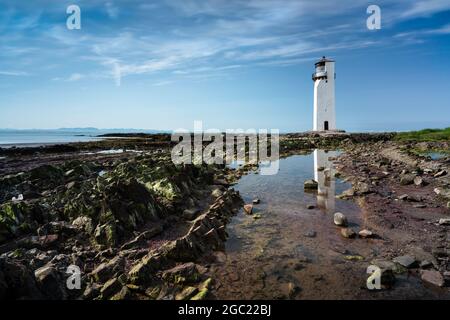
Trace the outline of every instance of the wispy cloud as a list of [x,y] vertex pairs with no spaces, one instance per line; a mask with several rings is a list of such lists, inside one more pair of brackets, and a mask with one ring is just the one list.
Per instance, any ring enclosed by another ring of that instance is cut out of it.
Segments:
[[0,75],[7,76],[26,76],[31,75],[27,72],[19,71],[10,71],[0,70]]
[[409,18],[417,16],[428,16],[443,11],[450,10],[450,1],[446,0],[423,0],[419,1],[416,1],[412,3],[410,8],[403,12],[402,17],[409,17]]
[[441,35],[446,35],[450,34],[450,24],[437,28],[429,29],[423,29],[409,32],[405,32],[399,33],[395,35],[395,38],[409,39],[411,44],[414,41],[422,41],[423,43],[423,38],[427,36],[434,35],[440,36]]
[[119,8],[112,2],[107,2],[105,5],[106,11],[109,17],[113,19],[116,19],[119,15]]
[[169,80],[162,80],[164,81],[160,81],[152,84],[154,86],[164,86],[172,84],[175,81]]
[[74,73],[72,74],[71,74],[67,80],[68,81],[76,81],[81,80],[84,76],[82,74],[78,73]]
[[[288,0],[211,0],[207,1],[191,0],[163,0],[149,4],[136,0],[130,0],[130,6],[126,8],[126,14],[121,14],[125,8],[122,1],[81,1],[82,18],[108,15],[111,20],[107,25],[86,19],[81,31],[68,31],[58,14],[60,7],[42,5],[47,0],[41,0],[38,11],[27,10],[31,13],[17,19],[15,10],[6,10],[8,20],[15,19],[15,32],[9,32],[8,40],[0,40],[0,45],[4,45],[0,55],[12,60],[16,52],[22,56],[18,62],[24,64],[39,63],[40,59],[60,62],[62,72],[71,76],[57,78],[67,81],[79,81],[85,79],[102,77],[112,79],[118,87],[126,76],[163,73],[162,77],[173,76],[226,73],[250,65],[289,65],[307,62],[314,55],[332,55],[340,51],[383,45],[392,41],[388,36],[381,36],[375,41],[369,39],[365,28],[366,4],[349,0],[336,1]],[[379,0],[384,18],[393,24],[417,17],[426,16],[450,9],[450,2],[446,0],[422,0],[414,3],[404,0],[397,3],[390,0]],[[449,25],[422,31],[407,31],[404,36],[448,35]],[[13,9],[16,1],[5,0]],[[45,23],[45,28],[38,29],[34,26]],[[39,52],[32,59],[28,52]],[[67,60],[71,61],[72,70],[68,70]],[[55,21],[49,21],[50,17],[58,17]],[[397,21],[391,17],[400,17]]]

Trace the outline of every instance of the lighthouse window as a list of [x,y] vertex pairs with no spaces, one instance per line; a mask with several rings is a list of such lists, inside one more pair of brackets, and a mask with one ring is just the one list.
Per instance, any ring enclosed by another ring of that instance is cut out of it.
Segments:
[[323,64],[322,66],[320,65],[316,67],[316,72],[324,72],[325,71],[325,67]]

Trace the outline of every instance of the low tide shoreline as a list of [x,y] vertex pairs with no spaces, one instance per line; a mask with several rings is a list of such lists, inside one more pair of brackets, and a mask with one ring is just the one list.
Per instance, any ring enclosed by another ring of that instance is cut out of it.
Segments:
[[[217,252],[222,252],[227,238],[226,228],[232,216],[241,211],[245,202],[232,186],[245,174],[258,169],[254,166],[244,166],[235,170],[222,166],[174,166],[170,159],[170,151],[173,145],[168,134],[139,136],[133,135],[96,141],[27,148],[0,149],[0,210],[2,217],[0,225],[0,280],[0,298],[5,299],[214,299],[215,278],[209,267]],[[280,156],[308,153],[315,149],[341,150],[342,154],[335,160],[339,175],[352,182],[353,188],[340,196],[359,205],[372,232],[382,239],[382,244],[366,244],[379,248],[377,255],[354,260],[363,267],[375,260],[386,269],[399,268],[392,260],[409,255],[414,261],[400,272],[415,274],[420,281],[431,282],[446,298],[449,267],[448,227],[447,220],[450,215],[449,166],[448,156],[437,160],[412,152],[418,149],[448,148],[448,142],[405,142],[394,140],[394,134],[326,134],[284,134],[280,138]],[[82,270],[82,288],[74,291],[66,288],[64,279],[67,267],[74,264]],[[123,149],[120,153],[97,153],[97,151]],[[12,200],[21,194],[24,200]],[[364,282],[366,275],[362,273],[360,280]],[[354,288],[356,299],[360,289]]]

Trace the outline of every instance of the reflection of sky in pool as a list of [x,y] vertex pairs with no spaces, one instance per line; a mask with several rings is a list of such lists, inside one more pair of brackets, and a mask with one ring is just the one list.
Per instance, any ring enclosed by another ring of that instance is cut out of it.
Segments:
[[440,152],[430,152],[425,155],[429,156],[432,160],[439,160],[448,156],[449,156],[448,154]]

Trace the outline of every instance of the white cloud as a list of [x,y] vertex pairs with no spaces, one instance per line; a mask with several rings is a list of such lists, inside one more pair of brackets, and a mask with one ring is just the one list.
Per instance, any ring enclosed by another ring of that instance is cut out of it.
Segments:
[[71,81],[76,81],[80,80],[85,77],[82,74],[78,73],[74,73],[70,75],[67,80],[68,81],[73,82]]
[[406,17],[408,18],[420,16],[428,16],[436,13],[441,11],[450,10],[450,0],[420,0],[422,1],[417,1],[413,3],[411,7],[407,10],[403,12],[402,17]]
[[119,13],[119,8],[115,6],[112,2],[107,2],[105,5],[106,11],[109,17],[113,19],[116,19],[118,17]]
[[0,75],[7,76],[28,76],[29,74],[28,72],[18,71],[12,71],[0,70]]
[[[94,0],[89,2],[87,10],[94,7],[104,11],[112,19],[111,25],[97,24],[78,32],[70,32],[61,24],[54,24],[42,31],[41,38],[54,47],[41,49],[46,58],[57,55],[63,59],[71,59],[71,66],[80,66],[87,69],[74,69],[72,76],[59,78],[65,81],[76,81],[86,78],[111,78],[119,87],[124,77],[135,75],[168,72],[174,76],[193,75],[206,76],[220,73],[224,74],[247,65],[289,65],[310,61],[315,53],[319,56],[336,54],[338,50],[347,50],[392,42],[389,37],[380,37],[376,43],[368,40],[365,32],[366,4],[350,0],[343,0],[337,3],[331,0],[316,1],[310,0],[207,0],[165,0],[155,4],[147,5],[135,0],[131,3],[138,3],[134,12],[127,7],[127,14],[118,19],[122,3],[110,1],[106,2]],[[396,16],[397,20],[391,19],[392,23],[445,10],[450,7],[450,2],[439,0],[420,1],[412,4],[406,0],[402,0],[397,4],[390,0],[379,0],[384,20]],[[447,34],[449,26],[426,31],[417,31],[423,36],[430,34]],[[82,61],[89,61],[92,65],[84,66]],[[132,15],[134,21],[123,20]],[[12,48],[14,43],[8,40],[8,45]],[[34,25],[31,18],[28,25]],[[33,41],[27,47],[33,48]],[[386,23],[386,28],[392,26]]]
[[164,81],[160,81],[153,84],[153,86],[164,86],[169,85],[173,83],[173,81],[169,80],[162,80]]

